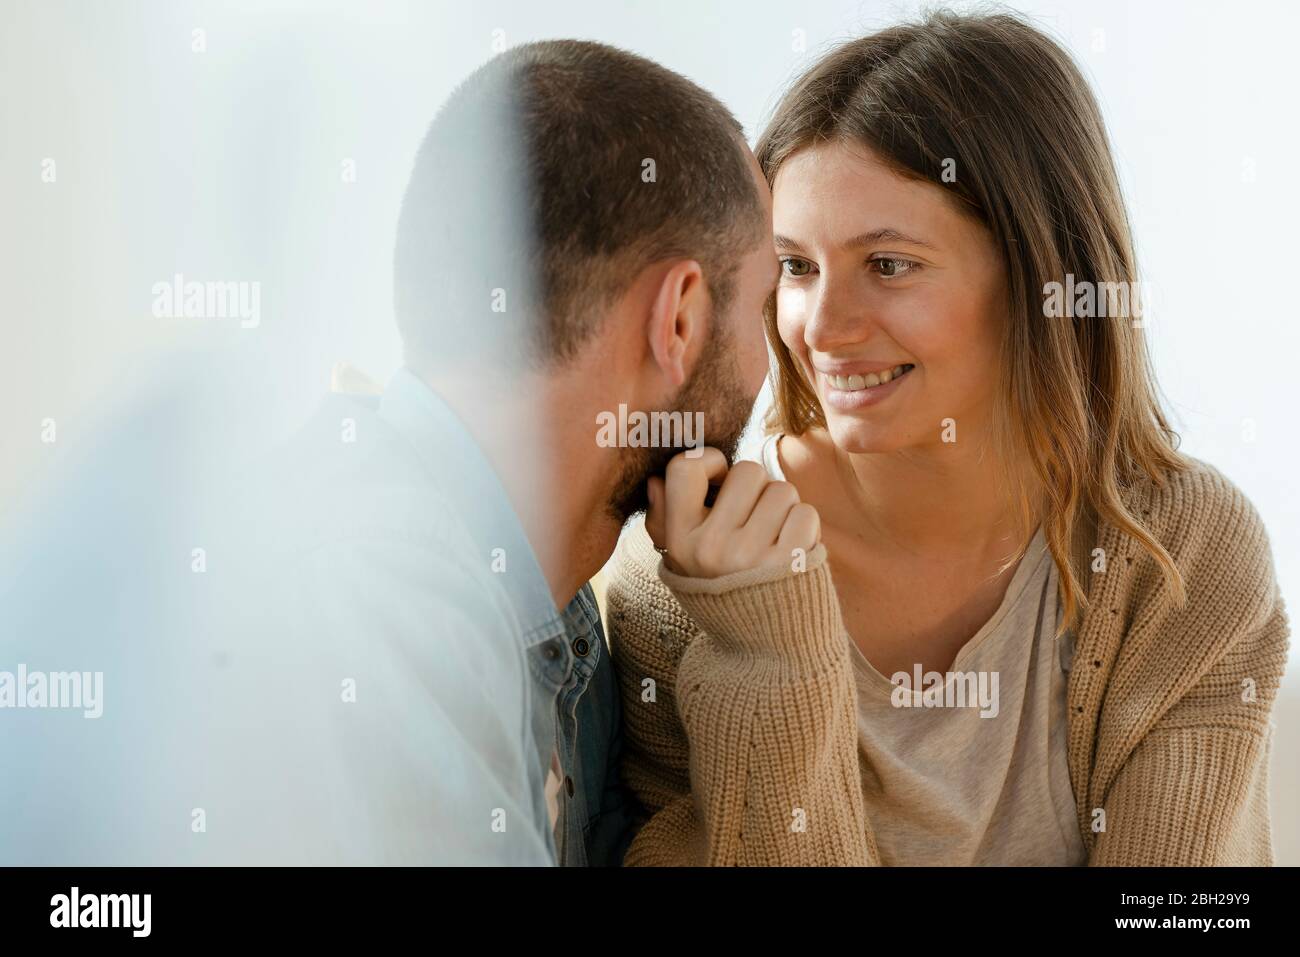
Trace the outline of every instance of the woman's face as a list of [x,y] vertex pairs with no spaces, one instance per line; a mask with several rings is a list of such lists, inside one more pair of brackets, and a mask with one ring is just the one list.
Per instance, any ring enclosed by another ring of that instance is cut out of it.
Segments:
[[849,452],[885,452],[940,444],[950,419],[957,426],[946,437],[972,436],[987,427],[999,373],[1000,336],[1006,313],[1002,258],[986,228],[958,210],[940,187],[896,174],[863,146],[827,144],[798,151],[781,166],[773,186],[775,246],[783,268],[776,299],[779,335],[815,388],[835,444]]

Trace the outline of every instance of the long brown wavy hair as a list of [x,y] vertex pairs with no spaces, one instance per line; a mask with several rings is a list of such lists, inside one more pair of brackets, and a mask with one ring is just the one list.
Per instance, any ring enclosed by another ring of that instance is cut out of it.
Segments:
[[[1178,603],[1186,602],[1183,582],[1169,554],[1126,507],[1121,493],[1144,478],[1162,486],[1167,472],[1188,467],[1159,403],[1143,330],[1130,316],[1046,318],[1043,302],[1050,282],[1066,283],[1067,274],[1096,283],[1133,283],[1138,277],[1131,232],[1100,110],[1078,67],[1058,44],[1020,17],[1004,13],[961,15],[943,11],[838,46],[803,74],[783,97],[755,150],[770,185],[784,162],[799,150],[833,141],[865,145],[900,174],[938,185],[991,233],[1005,260],[1009,318],[1001,350],[1007,380],[996,401],[995,444],[1000,462],[1029,461],[1043,497],[1036,506],[1022,477],[1008,472],[1026,526],[1040,519],[1061,583],[1064,631],[1087,606],[1086,591],[1071,556],[1091,552],[1081,535],[1100,518],[1138,541],[1162,567]],[[827,424],[814,390],[778,335],[774,300],[764,318],[774,357],[772,406],[765,428],[795,435]]]

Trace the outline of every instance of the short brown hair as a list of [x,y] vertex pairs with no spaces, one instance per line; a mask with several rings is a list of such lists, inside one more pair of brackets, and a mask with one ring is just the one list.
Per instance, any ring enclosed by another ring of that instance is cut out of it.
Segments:
[[[401,211],[395,260],[395,306],[408,357],[436,366],[490,348],[499,361],[501,346],[518,345],[523,361],[562,361],[598,332],[602,311],[649,263],[680,256],[700,260],[716,307],[726,307],[741,256],[761,238],[762,206],[744,152],[742,127],[717,99],[691,81],[643,57],[594,42],[559,40],[526,44],[501,53],[474,73],[453,93],[432,124],[419,151]],[[502,312],[490,307],[493,289],[512,297]]]
[[[1186,464],[1159,403],[1143,333],[1127,317],[1044,319],[1045,286],[1070,274],[1096,282],[1136,282],[1137,268],[1129,224],[1099,107],[1081,73],[1063,48],[1023,19],[1007,14],[960,15],[939,10],[922,19],[842,44],[814,64],[785,95],[755,150],[769,184],[786,160],[801,149],[829,142],[864,144],[901,175],[938,185],[964,211],[986,227],[1003,256],[1009,300],[1002,354],[1008,377],[998,400],[1000,461],[1026,452],[1047,498],[1045,516],[1034,515],[1022,484],[1020,497],[1025,525],[1040,520],[1060,575],[1065,629],[1086,602],[1075,556],[1091,518],[1103,517],[1139,542],[1163,568],[1178,600],[1184,597],[1181,577],[1166,551],[1123,503],[1120,490],[1147,477],[1159,483]],[[827,424],[814,391],[780,338],[770,302],[765,325],[775,355],[774,404],[767,429],[795,434]]]

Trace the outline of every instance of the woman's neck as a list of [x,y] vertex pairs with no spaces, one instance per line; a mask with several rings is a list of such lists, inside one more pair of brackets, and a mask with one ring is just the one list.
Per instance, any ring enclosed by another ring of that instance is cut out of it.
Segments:
[[[990,449],[981,449],[973,442],[878,453],[848,453],[835,446],[828,433],[822,432],[814,439],[823,458],[829,461],[831,482],[839,485],[854,528],[911,555],[1003,553],[1023,546],[1031,530],[1020,528],[1020,504],[1007,470]],[[1031,471],[1019,465],[1020,474],[1028,476]],[[1031,496],[1036,487],[1029,482]]]

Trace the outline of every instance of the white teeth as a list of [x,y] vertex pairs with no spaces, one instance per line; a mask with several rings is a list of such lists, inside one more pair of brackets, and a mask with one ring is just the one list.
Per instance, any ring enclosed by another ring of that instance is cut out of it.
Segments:
[[827,382],[838,391],[860,391],[864,389],[886,384],[903,374],[903,372],[911,368],[911,364],[903,364],[878,373],[871,373],[864,376],[860,375],[842,376],[837,375],[823,374]]

